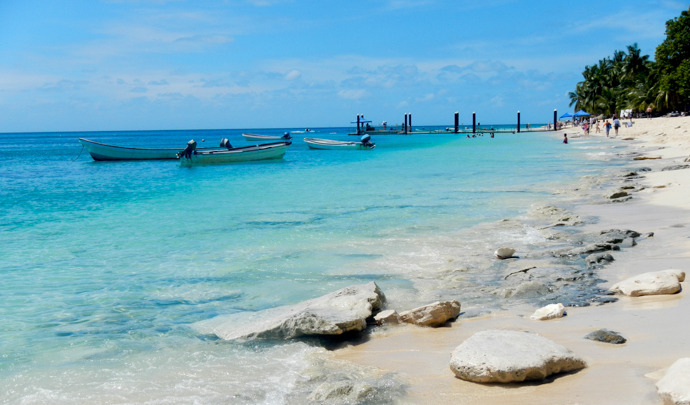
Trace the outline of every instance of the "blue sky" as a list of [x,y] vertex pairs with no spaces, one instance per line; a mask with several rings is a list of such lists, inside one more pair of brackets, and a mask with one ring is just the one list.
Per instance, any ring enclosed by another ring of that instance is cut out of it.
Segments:
[[472,111],[482,123],[513,123],[518,109],[524,124],[550,121],[554,111],[570,112],[568,94],[582,78],[583,68],[636,42],[644,54],[652,55],[665,36],[665,23],[689,7],[683,1],[602,1],[421,0],[317,1],[277,0],[1,0],[0,13],[0,132],[237,128],[296,128],[349,125],[360,112],[375,123],[401,123],[405,113],[413,113],[413,125],[452,125],[454,112],[459,110],[461,123],[471,123]]

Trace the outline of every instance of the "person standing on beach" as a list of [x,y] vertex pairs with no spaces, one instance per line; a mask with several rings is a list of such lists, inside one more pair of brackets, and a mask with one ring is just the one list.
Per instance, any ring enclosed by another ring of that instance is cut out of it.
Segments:
[[621,125],[619,119],[615,116],[614,115],[613,124],[616,137],[618,134],[618,129],[619,129]]
[[606,137],[609,137],[610,130],[612,126],[610,122],[607,120],[604,125],[606,134]]
[[564,142],[564,144],[568,144],[568,141],[567,134],[564,134],[563,144]]
[[652,107],[650,106],[652,105],[648,106],[646,110],[647,118],[650,119],[651,119],[652,111]]

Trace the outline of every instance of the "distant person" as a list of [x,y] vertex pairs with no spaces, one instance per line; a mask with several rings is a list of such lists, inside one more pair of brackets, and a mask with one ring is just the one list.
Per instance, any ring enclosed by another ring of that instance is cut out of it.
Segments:
[[648,119],[651,119],[652,111],[652,107],[650,106],[648,106],[646,110],[646,114]]
[[618,135],[618,131],[621,126],[619,119],[615,116],[614,115],[613,124],[613,125],[616,137]]
[[595,133],[600,133],[600,123],[597,119],[596,124],[596,128]]
[[564,134],[563,142],[564,144],[568,144],[568,141],[567,134]]
[[607,120],[604,125],[605,129],[606,137],[609,137],[610,129],[611,131],[612,124]]

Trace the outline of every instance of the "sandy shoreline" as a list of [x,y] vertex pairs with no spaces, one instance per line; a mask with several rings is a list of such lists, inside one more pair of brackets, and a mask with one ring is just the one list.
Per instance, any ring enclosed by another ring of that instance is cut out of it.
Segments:
[[[678,359],[690,356],[690,323],[685,321],[690,308],[686,281],[682,292],[674,295],[630,298],[619,296],[619,302],[583,308],[568,308],[566,318],[548,321],[533,321],[528,318],[536,308],[516,308],[508,312],[467,319],[462,317],[447,327],[434,329],[405,326],[377,330],[367,342],[342,348],[334,354],[338,358],[396,373],[409,387],[404,403],[427,404],[455,403],[460,404],[662,404],[654,386],[662,371]],[[604,133],[589,135],[605,142],[623,142],[633,151],[653,159],[631,162],[632,167],[647,167],[652,169],[634,184],[644,187],[631,193],[634,198],[622,203],[603,203],[579,206],[574,212],[581,216],[598,217],[598,223],[585,225],[585,231],[619,228],[654,233],[654,237],[646,239],[637,247],[615,255],[616,260],[598,272],[607,282],[602,286],[607,288],[616,282],[640,273],[676,268],[690,273],[690,169],[660,171],[665,167],[687,163],[683,160],[690,156],[690,117],[638,119],[631,128],[622,127],[617,138],[606,139]],[[488,329],[510,329],[536,332],[570,349],[587,361],[588,367],[580,372],[561,376],[540,384],[506,385],[486,385],[471,383],[455,378],[448,365],[452,350],[476,332]],[[629,340],[624,345],[614,345],[583,339],[586,334],[601,328],[617,331]],[[571,144],[577,144],[581,130],[570,128],[553,134],[559,139],[568,132]]]

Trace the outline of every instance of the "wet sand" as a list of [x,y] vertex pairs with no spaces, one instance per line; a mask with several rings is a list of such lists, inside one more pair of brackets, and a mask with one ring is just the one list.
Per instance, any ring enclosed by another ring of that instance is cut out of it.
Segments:
[[[567,316],[558,320],[534,321],[529,318],[536,307],[524,306],[478,318],[462,318],[444,327],[435,329],[410,326],[384,327],[374,332],[368,341],[337,350],[337,358],[395,373],[408,384],[408,395],[403,402],[418,404],[479,404],[662,404],[654,386],[664,370],[679,358],[690,357],[690,303],[686,281],[681,292],[673,295],[638,297],[620,297],[616,303],[580,308],[567,308]],[[652,168],[634,183],[642,188],[631,193],[633,199],[620,203],[606,203],[603,194],[601,204],[581,205],[574,212],[581,216],[598,217],[597,223],[585,225],[585,232],[614,228],[635,230],[642,233],[654,232],[654,236],[646,239],[636,247],[614,255],[616,260],[598,271],[607,288],[619,281],[637,274],[674,268],[690,273],[690,169],[660,171],[665,167],[681,164],[690,156],[690,117],[637,119],[632,128],[623,127],[616,138],[606,139],[604,134],[591,134],[603,142],[624,143],[628,149],[653,159],[635,161],[642,167]],[[576,373],[556,376],[540,383],[522,384],[476,384],[455,378],[448,365],[452,350],[476,332],[489,329],[510,329],[536,332],[570,349],[587,361],[588,367]],[[628,341],[621,346],[584,339],[585,335],[601,327],[621,333]],[[554,139],[561,139],[568,132],[571,144],[577,144],[581,130],[571,128],[554,133]]]

